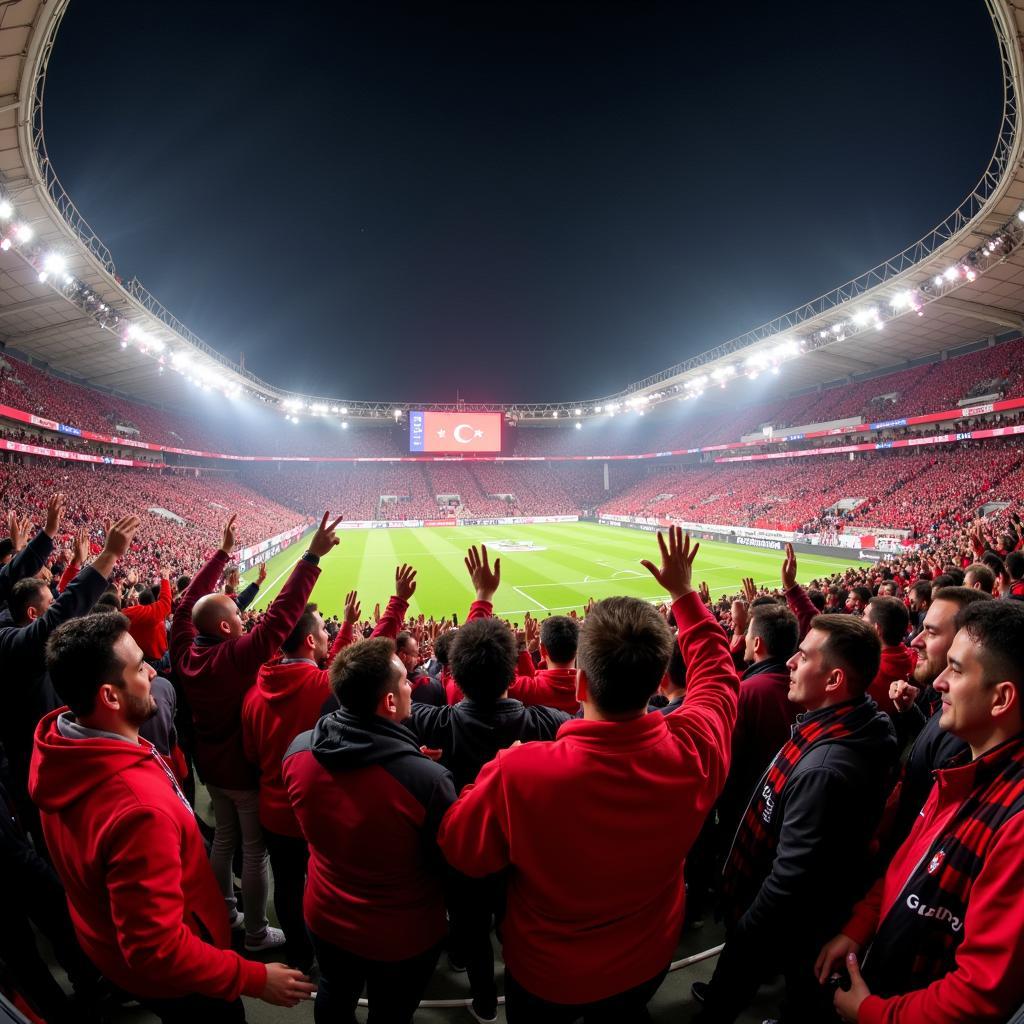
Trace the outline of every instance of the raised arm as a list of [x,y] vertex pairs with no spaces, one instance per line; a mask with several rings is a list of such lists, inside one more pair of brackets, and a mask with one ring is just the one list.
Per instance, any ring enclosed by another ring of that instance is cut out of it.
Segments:
[[787,603],[798,619],[799,631],[799,638],[803,640],[810,628],[810,622],[819,612],[807,596],[806,591],[798,583],[796,578],[797,570],[797,560],[792,544],[787,543],[785,549],[786,555],[783,563],[781,577]]
[[13,511],[8,514],[8,528],[14,554],[10,562],[5,566],[0,567],[0,604],[9,598],[11,589],[19,580],[33,576],[43,567],[53,551],[53,539],[58,531],[64,508],[64,495],[59,493],[51,496],[48,503],[47,518],[44,527],[31,541],[26,540],[32,525],[28,517],[19,518]]
[[500,557],[495,559],[493,570],[490,565],[486,546],[482,544],[479,550],[474,546],[470,547],[464,560],[475,594],[475,599],[470,608],[467,620],[491,617],[493,612],[493,597],[500,585],[501,570]]
[[371,634],[372,638],[381,636],[395,639],[400,632],[410,600],[416,589],[416,570],[407,564],[396,567],[395,575],[395,593],[390,599],[384,613],[377,622]]

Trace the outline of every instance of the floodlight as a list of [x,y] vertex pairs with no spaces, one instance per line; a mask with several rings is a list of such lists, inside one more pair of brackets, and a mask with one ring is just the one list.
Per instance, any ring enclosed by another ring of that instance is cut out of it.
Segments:
[[402,414],[401,410],[397,408],[393,410],[393,415],[396,420],[400,418]]
[[341,428],[347,430],[348,428],[348,422],[346,421],[342,421]]
[[15,236],[20,243],[24,244],[30,241],[34,234],[33,230],[28,224],[21,224],[15,227]]
[[914,300],[913,294],[909,289],[896,294],[891,301],[892,307],[896,309],[904,308],[912,305]]
[[944,284],[944,279],[942,275],[937,275],[934,279],[934,283],[935,287],[940,287]]
[[552,417],[556,419],[560,416],[558,410],[554,410],[552,414]]
[[11,238],[4,237],[0,243],[0,250],[5,252],[10,250],[12,246]]
[[339,412],[343,415],[347,415],[349,411],[347,407],[341,407]]
[[959,266],[952,266],[947,268],[943,275],[946,281],[954,281],[959,275]]
[[594,411],[597,415],[603,411],[603,407],[599,405],[594,407]]
[[8,220],[12,217],[14,212],[13,206],[8,199],[0,200],[0,220]]
[[578,416],[582,415],[582,409],[578,408],[577,407],[574,411],[574,415]]
[[1017,216],[1020,221],[1024,222],[1024,208],[1023,208],[1018,212]]

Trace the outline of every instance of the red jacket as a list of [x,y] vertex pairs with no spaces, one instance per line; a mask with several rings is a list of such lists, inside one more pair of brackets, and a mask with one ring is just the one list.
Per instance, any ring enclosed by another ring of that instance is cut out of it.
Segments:
[[136,605],[121,609],[130,622],[129,632],[142,650],[145,657],[150,660],[159,661],[168,650],[166,623],[171,614],[172,595],[169,581],[161,578],[159,599],[149,605]]
[[868,695],[874,699],[880,709],[892,713],[894,709],[889,697],[890,683],[899,680],[909,680],[917,662],[917,651],[902,645],[898,647],[882,647],[881,658],[879,670],[867,691]]
[[297,562],[284,586],[252,631],[237,638],[223,640],[199,635],[190,616],[197,600],[215,589],[229,557],[219,549],[194,577],[175,612],[171,632],[171,653],[174,670],[191,706],[195,728],[195,763],[204,782],[230,789],[249,790],[256,788],[258,774],[245,757],[242,741],[241,710],[245,694],[255,682],[260,667],[275,656],[302,613],[321,570],[303,557]]
[[508,909],[503,929],[505,962],[525,989],[551,1002],[578,1003],[602,999],[650,979],[670,962],[680,931],[684,906],[683,863],[726,779],[739,684],[724,633],[694,592],[674,603],[680,646],[689,670],[686,700],[672,715],[645,715],[621,723],[578,719],[563,724],[554,743],[534,742],[500,752],[462,792],[442,823],[437,842],[454,868],[475,878],[510,867]]
[[[287,795],[281,773],[281,761],[292,740],[300,733],[312,728],[320,717],[321,707],[331,691],[328,673],[309,660],[276,658],[261,667],[255,684],[245,696],[242,708],[242,737],[246,758],[260,768],[259,791],[259,815],[261,824],[267,829],[281,835],[301,838],[302,834]],[[340,629],[335,641],[344,637]]]
[[267,982],[264,964],[245,960],[230,950],[230,932],[223,897],[211,871],[204,843],[192,812],[152,745],[142,739],[137,745],[118,739],[67,739],[59,732],[57,720],[66,707],[47,714],[37,726],[29,780],[30,795],[40,810],[43,832],[55,867],[65,887],[72,920],[81,948],[106,978],[132,994],[160,998],[196,993],[224,1000],[261,993]]
[[580,704],[576,696],[576,669],[541,669],[531,676],[518,676],[508,692],[509,697],[520,701],[525,705],[540,705],[562,710],[574,715],[579,711]]
[[[891,998],[871,996],[860,1005],[858,1024],[958,1024],[962,1022],[1001,1024],[1021,1005],[1024,973],[1024,930],[1021,926],[1020,895],[1024,888],[1024,814],[1016,814],[1002,827],[972,886],[964,924],[964,936],[955,953],[956,968],[927,987]],[[903,887],[972,789],[978,763],[972,761],[963,766],[936,771],[936,782],[911,832],[889,864],[885,874],[855,908],[843,932],[863,946],[869,943],[883,918],[904,895]]]

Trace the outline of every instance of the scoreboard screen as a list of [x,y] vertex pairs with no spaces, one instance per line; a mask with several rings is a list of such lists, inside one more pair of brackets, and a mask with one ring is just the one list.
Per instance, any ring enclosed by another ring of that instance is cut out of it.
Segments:
[[464,454],[469,453],[501,453],[503,416],[499,413],[448,413],[420,411],[411,411],[409,415],[410,453]]

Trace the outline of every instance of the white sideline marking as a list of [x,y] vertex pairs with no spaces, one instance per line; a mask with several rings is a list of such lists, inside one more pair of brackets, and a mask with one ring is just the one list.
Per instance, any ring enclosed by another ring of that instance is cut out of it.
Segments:
[[551,609],[534,599],[528,594],[524,593],[523,588],[517,587],[511,588],[522,598],[531,602],[537,607],[545,611],[550,611]]

